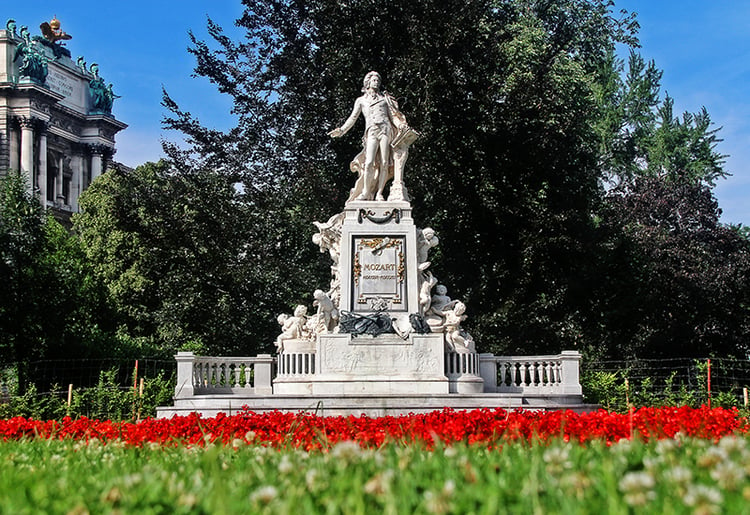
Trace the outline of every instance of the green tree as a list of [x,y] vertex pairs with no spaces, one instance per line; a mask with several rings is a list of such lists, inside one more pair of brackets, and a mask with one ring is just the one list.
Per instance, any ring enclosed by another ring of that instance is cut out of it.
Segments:
[[28,178],[19,173],[11,172],[0,180],[0,280],[4,286],[4,292],[0,299],[0,337],[1,353],[4,364],[18,363],[19,383],[23,391],[26,384],[26,364],[29,360],[43,356],[45,342],[43,330],[44,313],[43,298],[39,290],[44,287],[44,278],[38,266],[44,249],[44,214],[40,204],[28,190]]
[[248,353],[266,350],[273,340],[263,338],[275,325],[275,312],[284,308],[274,302],[275,296],[288,292],[268,291],[284,269],[264,266],[268,255],[272,255],[277,242],[265,243],[271,223],[262,219],[267,213],[248,210],[242,195],[225,176],[210,172],[177,173],[162,161],[141,166],[127,173],[110,170],[94,183],[80,198],[82,213],[73,217],[74,230],[80,237],[88,257],[95,264],[96,275],[106,286],[123,332],[150,349],[169,354],[188,345],[210,353]]
[[[527,352],[568,348],[576,343],[579,305],[586,300],[585,281],[592,242],[592,216],[601,197],[594,128],[597,112],[593,88],[616,42],[632,43],[633,17],[613,18],[608,1],[499,2],[495,1],[448,2],[432,0],[350,3],[322,0],[313,2],[250,1],[238,25],[246,30],[247,38],[235,43],[209,20],[210,43],[193,38],[192,52],[197,59],[196,74],[208,78],[233,99],[239,125],[226,133],[208,129],[165,94],[164,103],[173,112],[164,124],[183,133],[191,146],[189,153],[170,145],[166,148],[176,166],[188,169],[216,169],[244,180],[249,204],[260,207],[263,196],[274,195],[273,211],[293,214],[285,219],[307,235],[297,240],[300,255],[309,256],[310,221],[323,219],[340,210],[352,182],[347,163],[359,149],[356,137],[331,142],[325,133],[345,120],[365,74],[372,69],[382,72],[386,87],[396,93],[411,125],[423,133],[407,164],[407,181],[419,225],[436,227],[442,236],[433,271],[450,286],[452,296],[468,300],[473,332],[484,349]],[[326,266],[311,258],[298,261],[288,260],[289,277],[318,279]],[[307,283],[308,292],[322,282]]]
[[603,228],[610,236],[602,254],[599,286],[592,291],[601,315],[600,354],[613,358],[636,358],[728,356],[745,358],[750,348],[750,242],[734,229],[719,223],[720,209],[709,187],[692,181],[668,181],[661,177],[638,177],[629,187],[615,189],[608,194],[607,212]]
[[730,175],[723,169],[724,157],[715,149],[720,141],[705,107],[696,113],[684,112],[681,119],[673,114],[674,99],[667,95],[661,100],[660,83],[663,74],[651,60],[648,64],[635,50],[630,52],[627,73],[624,73],[624,62],[613,54],[609,56],[601,73],[603,80],[593,88],[600,113],[595,125],[599,139],[600,166],[606,178],[616,184],[628,182],[642,176],[658,177],[671,182],[693,181],[713,186],[716,180]]
[[4,290],[0,300],[0,345],[3,364],[17,365],[21,393],[30,379],[37,381],[40,388],[47,387],[58,378],[48,375],[42,378],[27,378],[27,370],[30,360],[89,357],[97,353],[107,339],[106,320],[100,304],[101,295],[78,243],[50,214],[45,212],[37,198],[29,191],[26,177],[19,173],[11,172],[0,180],[0,277]]
[[[174,168],[184,175],[209,169],[244,184],[243,206],[257,215],[256,227],[268,252],[261,266],[279,282],[264,288],[262,278],[253,288],[257,301],[280,306],[284,300],[270,292],[289,294],[286,301],[309,300],[309,291],[325,284],[328,266],[309,242],[313,220],[324,220],[341,209],[353,180],[347,166],[361,145],[355,136],[331,141],[325,133],[345,120],[367,71],[378,70],[414,128],[421,132],[406,166],[406,179],[418,225],[436,227],[442,239],[431,270],[469,305],[469,328],[483,351],[532,353],[574,348],[620,355],[638,353],[661,355],[676,347],[696,320],[683,311],[690,305],[703,315],[715,308],[711,323],[719,329],[698,329],[689,353],[710,352],[741,353],[745,311],[738,309],[725,319],[718,315],[728,297],[714,296],[721,281],[730,281],[729,291],[742,292],[743,283],[742,246],[720,226],[709,187],[726,174],[716,132],[705,109],[675,117],[671,97],[660,98],[661,70],[636,53],[637,20],[627,13],[614,14],[614,2],[594,0],[478,0],[458,2],[430,0],[346,3],[332,1],[250,0],[237,24],[247,36],[235,42],[209,19],[210,42],[191,37],[197,76],[205,77],[231,98],[238,125],[226,133],[208,128],[164,93],[164,104],[171,112],[164,125],[185,135],[189,149],[165,145]],[[670,294],[668,312],[679,319],[668,330],[662,330],[664,312],[652,291],[657,286]],[[672,238],[670,221],[679,216],[706,221],[699,227]],[[617,43],[629,51],[627,66],[617,55]],[[648,229],[647,218],[656,216],[660,230]],[[680,262],[694,251],[704,257]],[[637,318],[644,328],[625,328]],[[277,327],[263,337],[269,342]],[[666,205],[654,192],[673,202]]]

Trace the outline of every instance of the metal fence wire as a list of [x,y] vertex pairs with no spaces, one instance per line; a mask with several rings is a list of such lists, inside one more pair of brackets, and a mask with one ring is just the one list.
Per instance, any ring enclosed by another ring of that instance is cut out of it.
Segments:
[[[7,416],[23,415],[38,418],[59,418],[65,415],[112,419],[121,419],[139,416],[152,416],[156,405],[168,403],[173,393],[176,374],[176,361],[155,358],[133,359],[113,359],[100,359],[43,360],[24,363],[11,363],[0,368],[0,414]],[[19,375],[26,378],[25,384],[19,385]]]
[[[600,360],[583,361],[581,365],[581,382],[584,393],[584,401],[614,410],[626,410],[629,403],[636,406],[688,405],[697,406],[709,403],[710,398],[712,405],[747,407],[750,384],[750,360],[719,358],[701,359],[677,358],[672,359]],[[70,384],[85,404],[79,406],[81,414],[111,418],[122,416],[107,398],[107,391],[122,404],[123,393],[137,391],[141,380],[146,381],[146,386],[158,382],[162,392],[170,390],[164,383],[170,381],[173,389],[177,363],[170,359],[145,358],[136,360],[111,359],[99,359],[42,360],[24,364],[26,375],[32,388],[22,392],[26,402],[48,405],[65,401]],[[0,369],[0,408],[12,405],[21,398],[18,382],[18,364],[9,364]],[[160,402],[169,402],[169,397]]]
[[674,358],[670,359],[642,359],[622,361],[590,361],[582,363],[582,383],[588,402],[623,404],[631,403],[637,405],[696,405],[707,404],[710,398],[714,405],[733,406],[747,406],[747,391],[750,386],[750,360],[723,358]]

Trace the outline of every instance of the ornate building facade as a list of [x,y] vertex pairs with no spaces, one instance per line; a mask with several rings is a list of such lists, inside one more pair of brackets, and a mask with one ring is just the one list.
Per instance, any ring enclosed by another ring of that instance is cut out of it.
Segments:
[[58,19],[40,24],[42,36],[32,36],[26,26],[17,27],[14,20],[8,20],[5,30],[0,30],[0,177],[10,170],[20,170],[28,175],[30,188],[37,193],[43,205],[63,215],[78,211],[78,198],[94,179],[107,169],[115,152],[115,135],[128,126],[112,116],[112,103],[117,96],[99,75],[97,63],[87,67],[82,56],[72,61],[70,52],[63,44],[70,36],[62,31]]

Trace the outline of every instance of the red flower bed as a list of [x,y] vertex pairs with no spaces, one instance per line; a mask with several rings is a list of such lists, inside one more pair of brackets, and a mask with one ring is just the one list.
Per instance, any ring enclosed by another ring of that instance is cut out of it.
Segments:
[[561,438],[582,443],[593,440],[602,440],[609,443],[633,436],[647,440],[672,437],[679,432],[690,436],[714,439],[730,434],[745,434],[748,430],[748,422],[734,409],[712,408],[640,408],[631,415],[612,413],[602,410],[581,414],[570,411],[545,412],[492,410],[484,409],[462,412],[448,409],[427,414],[377,418],[361,417],[320,417],[308,414],[288,414],[276,412],[258,414],[247,411],[231,416],[221,414],[213,418],[203,418],[196,414],[168,419],[148,419],[137,423],[65,418],[61,421],[38,421],[19,417],[0,421],[0,438],[7,440],[29,438],[122,441],[131,446],[151,442],[167,445],[202,444],[215,441],[230,445],[238,439],[261,445],[309,449],[324,448],[343,440],[354,440],[367,447],[376,447],[386,442],[415,443],[431,447],[438,441],[447,444],[458,442],[494,446],[510,441],[528,441]]

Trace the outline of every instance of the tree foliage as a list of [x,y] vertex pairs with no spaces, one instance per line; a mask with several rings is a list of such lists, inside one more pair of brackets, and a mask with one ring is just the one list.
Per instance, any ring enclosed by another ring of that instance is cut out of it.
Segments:
[[264,350],[266,342],[257,342],[274,324],[274,312],[281,309],[274,297],[290,292],[284,291],[271,292],[269,287],[284,271],[270,260],[271,266],[264,266],[271,249],[264,245],[264,232],[272,226],[263,213],[251,211],[231,181],[213,172],[175,173],[164,161],[141,166],[128,173],[108,171],[81,196],[82,213],[74,217],[74,229],[81,239],[89,259],[96,264],[96,276],[105,284],[118,319],[127,333],[168,354],[189,345],[201,351],[222,354]]
[[[192,145],[190,154],[168,147],[176,166],[195,169],[214,168],[243,179],[252,202],[273,193],[277,210],[298,206],[299,226],[312,234],[311,220],[323,219],[340,210],[352,181],[347,165],[360,143],[353,137],[330,143],[326,131],[342,123],[359,91],[362,78],[371,68],[382,72],[387,87],[397,95],[410,124],[423,133],[407,164],[407,178],[418,223],[438,228],[443,244],[434,269],[456,296],[464,297],[471,307],[477,339],[498,348],[530,351],[571,345],[567,332],[570,305],[579,303],[593,210],[600,195],[593,127],[597,112],[591,84],[617,41],[631,42],[632,18],[613,19],[605,2],[441,2],[423,0],[414,2],[248,2],[238,25],[247,30],[247,39],[232,42],[215,23],[208,21],[212,43],[192,39],[197,73],[217,84],[218,90],[232,96],[239,125],[225,134],[204,127],[165,95],[165,105],[173,111],[165,126],[183,132]],[[290,265],[296,275],[315,278],[312,262]]]
[[[100,353],[109,339],[106,324],[107,317],[100,301],[104,298],[92,274],[78,241],[48,213],[44,211],[38,199],[29,191],[26,177],[15,171],[0,179],[0,281],[3,285],[3,293],[0,297],[0,354],[3,363],[17,365],[21,392],[27,386],[26,367],[30,360],[89,357]],[[40,378],[40,385],[53,378]]]
[[[261,243],[268,250],[261,265],[278,282],[253,285],[256,303],[281,305],[279,293],[288,294],[287,301],[324,284],[327,266],[309,242],[313,220],[323,220],[340,211],[353,180],[347,165],[361,144],[355,136],[331,141],[325,133],[345,120],[367,71],[378,70],[414,128],[422,132],[406,165],[406,179],[418,225],[436,227],[442,239],[431,268],[451,292],[469,304],[469,326],[481,349],[497,352],[556,352],[563,348],[602,348],[604,354],[649,351],[655,346],[674,345],[692,323],[679,307],[692,306],[698,318],[711,306],[687,302],[685,289],[671,288],[671,312],[649,302],[663,281],[682,284],[697,279],[698,270],[712,269],[699,288],[705,294],[730,280],[732,291],[740,291],[744,282],[741,244],[724,254],[720,242],[730,237],[716,221],[675,239],[667,229],[650,230],[644,220],[658,220],[657,227],[669,227],[675,216],[714,219],[717,212],[708,187],[726,174],[716,147],[719,141],[706,110],[675,117],[671,97],[660,98],[661,71],[637,55],[637,21],[633,15],[615,12],[613,2],[600,0],[512,0],[353,2],[326,0],[248,0],[237,25],[246,32],[243,40],[233,41],[209,18],[209,42],[191,36],[197,76],[207,78],[232,99],[238,126],[225,133],[210,129],[164,94],[164,104],[171,112],[164,125],[185,135],[188,150],[169,144],[165,148],[178,174],[212,170],[244,184],[243,205],[254,214]],[[743,309],[723,319],[718,307],[712,326],[726,328],[738,346]],[[696,330],[695,352],[723,349],[714,330]],[[679,318],[679,330],[662,330],[668,313]],[[631,50],[627,65],[616,54],[617,43]],[[709,256],[704,261],[679,261],[697,250]],[[659,192],[676,204],[656,203]]]
[[613,190],[608,197],[605,229],[610,235],[603,262],[601,287],[596,290],[603,326],[601,340],[608,348],[599,350],[612,357],[624,358],[730,356],[744,358],[750,349],[750,242],[735,230],[720,224],[718,204],[708,186],[689,181],[664,181],[661,177],[638,177],[629,190]]

